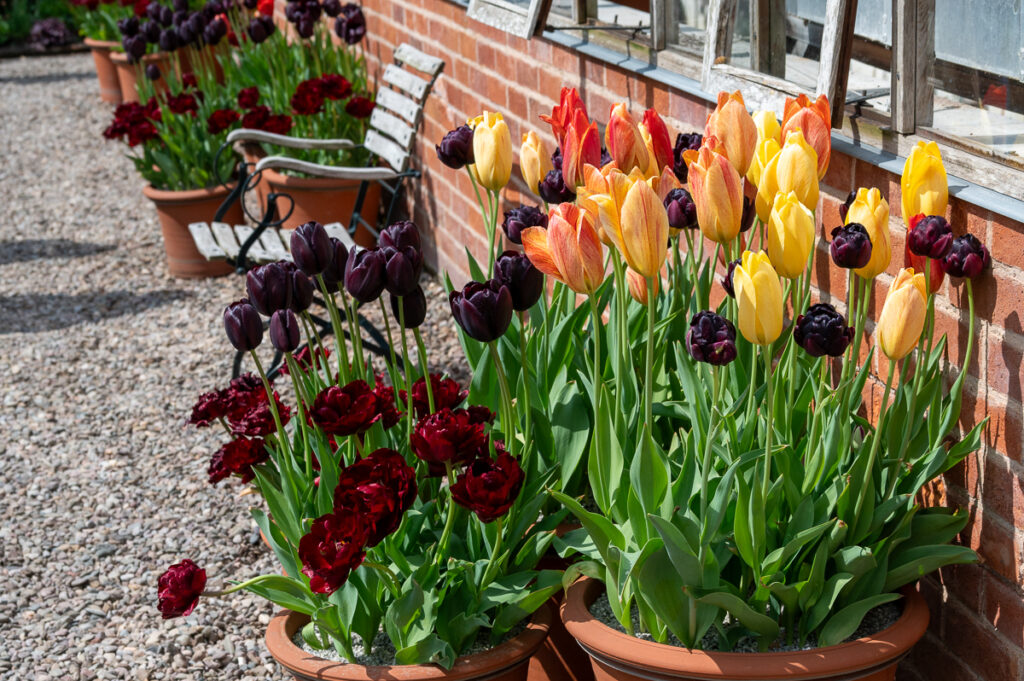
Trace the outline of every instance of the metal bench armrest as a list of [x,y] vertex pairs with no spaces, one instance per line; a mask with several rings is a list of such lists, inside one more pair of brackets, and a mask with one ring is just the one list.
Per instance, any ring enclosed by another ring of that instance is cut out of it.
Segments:
[[315,177],[324,177],[360,181],[388,180],[401,176],[398,172],[390,168],[384,167],[351,167],[323,165],[283,156],[269,156],[259,161],[256,165],[254,172],[259,172],[268,168],[277,169],[284,169],[302,172]]
[[261,130],[243,128],[231,132],[226,141],[231,144],[238,142],[257,142],[299,149],[326,149],[330,150],[345,149],[353,149],[362,145],[347,139],[313,139],[297,138],[286,135],[282,135]]

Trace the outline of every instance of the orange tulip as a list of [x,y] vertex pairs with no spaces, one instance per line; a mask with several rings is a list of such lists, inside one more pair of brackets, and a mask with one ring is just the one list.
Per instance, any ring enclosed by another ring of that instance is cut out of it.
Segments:
[[796,99],[786,98],[782,131],[783,144],[789,133],[798,130],[802,131],[804,138],[817,154],[817,171],[819,180],[824,177],[829,165],[831,149],[831,115],[828,97],[822,93],[813,103],[806,95],[802,94]]
[[540,114],[540,118],[550,125],[560,147],[561,147],[569,126],[575,118],[576,111],[582,111],[583,115],[587,116],[586,108],[582,101],[576,88],[561,87],[560,100],[559,105],[554,106],[551,115]]
[[643,180],[634,182],[627,194],[623,205],[620,219],[621,231],[621,243],[619,247],[629,267],[645,277],[657,277],[666,258],[669,229],[667,213],[663,204],[649,183]]
[[721,140],[727,157],[740,176],[745,176],[755,152],[758,138],[757,127],[745,104],[741,93],[737,89],[734,93],[719,92],[717,108],[709,117],[705,129],[705,137],[714,136]]
[[540,271],[561,281],[578,293],[589,294],[598,288],[604,279],[603,249],[594,226],[593,217],[586,211],[571,203],[564,203],[550,209],[548,228],[531,227],[522,231],[522,241],[526,255]]
[[[626,273],[627,285],[632,298],[642,305],[646,306],[649,300],[647,284],[647,279],[640,274],[630,268],[626,268]],[[660,288],[660,277],[656,276],[653,278],[655,295],[658,295]]]
[[601,142],[596,122],[590,122],[583,110],[576,110],[575,117],[567,128],[562,148],[563,154],[563,178],[567,187],[574,188],[585,183],[584,169],[587,164],[599,166],[601,156]]
[[627,175],[617,168],[613,162],[600,169],[588,164],[585,168],[585,181],[583,186],[577,189],[577,205],[587,210],[596,217],[595,223],[600,240],[606,245],[617,247],[621,230],[619,219],[625,198],[634,181],[642,178],[636,168],[631,175]]
[[649,159],[649,164],[645,174],[649,177],[660,176],[667,165],[671,170],[674,163],[674,150],[667,127],[659,114],[652,108],[644,112],[639,128],[647,148]]
[[649,158],[646,146],[637,125],[633,121],[624,103],[620,102],[612,107],[605,135],[605,141],[609,152],[613,160],[622,171],[627,173],[636,168],[646,171],[648,166]]
[[742,220],[743,204],[743,182],[739,173],[726,157],[713,151],[717,141],[712,137],[709,145],[702,145],[697,159],[688,166],[688,176],[691,194],[697,210],[698,220],[702,233],[708,238],[717,243],[727,243],[734,239],[739,232]]

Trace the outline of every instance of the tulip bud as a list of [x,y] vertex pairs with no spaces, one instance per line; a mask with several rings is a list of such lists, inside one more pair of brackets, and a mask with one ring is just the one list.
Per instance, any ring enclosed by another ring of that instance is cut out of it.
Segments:
[[361,41],[366,33],[366,21],[360,6],[353,3],[347,3],[341,10],[341,14],[337,17],[335,25],[335,32],[347,45],[354,45]]
[[411,329],[419,327],[425,320],[427,309],[427,305],[423,288],[417,285],[410,293],[401,297],[401,306],[404,318],[399,313],[399,296],[390,293],[390,304],[394,318],[400,322],[404,320],[404,328]]
[[162,31],[159,37],[159,46],[162,51],[168,52],[176,50],[181,45],[181,41],[178,30],[173,26],[171,26]]
[[692,318],[686,337],[687,348],[690,354],[696,361],[708,363],[715,366],[723,366],[734,360],[737,355],[735,328],[729,320],[711,311],[701,311]]
[[252,306],[262,314],[268,316],[279,310],[290,307],[292,294],[291,277],[282,262],[272,262],[248,271],[246,279],[246,289]]
[[231,344],[239,351],[250,351],[259,346],[263,337],[263,324],[259,313],[248,301],[243,299],[227,306],[224,311],[223,318],[226,333]]
[[854,337],[854,329],[846,324],[845,319],[829,303],[820,303],[811,306],[805,314],[798,316],[794,329],[794,341],[813,357],[820,357],[826,355],[833,357],[841,357]]
[[[776,157],[777,162],[774,166],[774,183],[777,192],[785,194],[791,192],[795,192],[802,204],[810,210],[815,211],[819,196],[818,163],[817,152],[807,143],[801,130],[794,130],[787,135],[784,145]],[[771,162],[764,174],[771,173]]]
[[889,226],[889,206],[877,188],[868,189],[860,188],[847,213],[846,223],[861,223],[867,231],[872,245],[870,259],[867,265],[854,270],[856,274],[865,279],[872,279],[887,269],[892,257]]
[[753,225],[754,216],[756,215],[756,210],[754,201],[744,196],[743,201],[743,208],[740,226],[740,233],[744,233],[750,230]]
[[385,261],[385,287],[393,296],[404,296],[410,294],[419,286],[419,280],[423,267],[423,260],[422,253],[416,249],[408,246],[402,249],[384,247],[380,249]]
[[838,209],[839,214],[842,221],[846,222],[847,215],[850,208],[857,196],[857,190],[852,190],[848,195],[845,201]]
[[148,43],[154,44],[158,43],[160,34],[160,25],[155,21],[146,21],[140,28],[140,32],[145,38]]
[[779,278],[766,253],[745,251],[733,274],[733,283],[738,310],[738,319],[740,331],[749,342],[759,345],[770,345],[781,335],[783,323],[783,306],[782,287]]
[[765,110],[761,110],[752,115],[757,131],[759,144],[766,140],[774,140],[779,147],[782,141],[782,137],[781,133],[782,129],[774,111]]
[[[640,305],[647,306],[649,302],[649,296],[648,283],[646,278],[631,268],[626,267],[626,279],[629,292],[631,297]],[[655,295],[657,296],[660,291],[660,277],[653,277]]]
[[301,313],[309,308],[312,302],[314,291],[314,286],[312,280],[293,263],[289,262],[282,262],[281,265],[286,270],[289,280],[291,291],[291,300],[288,308],[296,313]]
[[383,291],[386,283],[386,259],[379,248],[363,249],[350,253],[346,265],[344,281],[346,290],[357,300],[362,303],[368,303],[377,299]]
[[589,121],[584,111],[576,110],[573,119],[568,126],[562,146],[563,157],[562,166],[562,173],[565,185],[573,190],[584,183],[584,171],[587,164],[597,167],[604,166],[599,134],[596,122]]
[[901,178],[901,204],[903,220],[908,221],[917,214],[933,215],[944,215],[948,204],[948,180],[937,143],[920,141],[908,155]]
[[795,279],[804,272],[814,243],[815,228],[813,215],[800,201],[795,192],[777,196],[766,229],[768,255],[778,274],[789,279]]
[[954,239],[948,252],[943,261],[943,267],[946,273],[958,277],[976,278],[984,269],[990,265],[991,259],[988,249],[974,236],[968,233]]
[[[689,168],[690,190],[697,209],[698,220],[703,235],[717,243],[727,243],[735,239],[740,230],[743,210],[743,179],[731,164],[727,158],[713,151],[709,144],[701,147],[697,160],[691,163]],[[715,138],[708,138],[713,144]]]
[[670,227],[676,235],[681,229],[694,229],[698,227],[696,206],[690,194],[686,189],[677,188],[671,190],[665,197],[664,202]]
[[140,35],[133,35],[123,38],[122,43],[130,62],[136,62],[142,59],[146,52],[146,43],[145,38]]
[[528,310],[538,301],[543,291],[544,285],[543,274],[532,264],[527,256],[521,253],[509,250],[502,253],[495,262],[495,274],[497,279],[508,288],[512,297],[513,309],[517,311]]
[[646,146],[638,127],[633,121],[624,103],[620,102],[612,107],[605,134],[605,142],[617,167],[623,172],[629,174],[635,167],[645,172],[649,164],[649,158]]
[[494,278],[484,283],[473,281],[468,283],[462,291],[454,291],[448,296],[453,316],[467,335],[481,342],[490,342],[499,338],[506,332],[511,320],[513,309],[512,297],[509,288]]
[[390,225],[381,231],[378,240],[379,247],[390,247],[398,249],[410,247],[418,251],[421,250],[421,240],[418,228],[414,222],[406,220],[397,222]]
[[857,269],[865,267],[870,260],[872,251],[872,244],[868,233],[864,226],[859,223],[849,223],[831,230],[832,240],[830,247],[830,252],[832,259],[837,266],[848,269]]
[[576,192],[565,183],[561,168],[557,166],[554,170],[549,171],[538,187],[538,193],[541,198],[549,204],[555,205],[574,201],[576,197]]
[[272,31],[273,23],[265,21],[266,17],[254,17],[251,20],[247,29],[248,35],[254,44],[260,44],[268,38]]
[[340,0],[324,0],[322,4],[323,10],[326,15],[333,18],[341,14],[342,10],[342,6]]
[[117,20],[117,26],[123,37],[131,37],[137,35],[140,30],[140,23],[137,17],[133,16]]
[[323,226],[319,222],[312,221],[301,225],[293,231],[290,239],[291,253],[295,263],[302,271],[311,276],[319,274],[329,265],[333,254],[329,238]]
[[797,99],[787,98],[785,106],[781,137],[783,143],[793,131],[800,130],[807,143],[816,151],[817,173],[819,180],[824,177],[830,162],[831,146],[831,111],[827,96],[822,94],[813,102],[802,93]]
[[269,329],[271,342],[277,351],[289,353],[294,352],[300,341],[300,332],[298,322],[292,310],[279,310],[272,315]]
[[646,145],[649,158],[648,168],[645,174],[649,177],[656,177],[661,175],[667,166],[671,171],[674,165],[674,159],[673,148],[667,127],[662,118],[654,109],[649,109],[644,112],[639,129]]
[[684,159],[684,153],[688,151],[698,151],[702,145],[703,139],[703,134],[696,132],[683,134],[681,133],[677,134],[673,150],[673,169],[680,182],[686,183],[688,179],[688,171],[689,159]]
[[915,273],[910,267],[901,270],[891,285],[876,325],[876,335],[878,344],[882,351],[890,360],[897,361],[904,358],[917,345],[924,327],[927,304],[927,294],[923,274]]
[[160,68],[155,64],[149,64],[146,68],[146,76],[149,80],[154,81],[159,80],[161,77]]
[[705,136],[715,136],[722,142],[724,154],[740,176],[745,176],[753,158],[758,139],[757,126],[747,109],[741,94],[738,90],[732,93],[720,92],[716,109],[708,118],[705,130]]
[[910,219],[911,228],[907,237],[907,244],[911,252],[916,255],[937,259],[943,258],[949,251],[953,241],[953,235],[951,227],[944,217],[937,215],[918,215]]
[[475,122],[473,129],[473,145],[474,169],[482,187],[495,191],[499,190],[507,184],[511,175],[512,159],[512,149],[509,129],[501,114],[485,111]]
[[745,178],[754,186],[758,188],[761,183],[761,179],[764,174],[765,170],[781,149],[779,143],[773,138],[763,140],[759,141],[755,149],[755,152]]
[[518,245],[522,243],[521,234],[523,230],[532,227],[548,228],[548,216],[538,207],[525,205],[505,211],[502,227],[506,237],[510,242]]
[[440,161],[447,166],[457,170],[474,163],[473,140],[473,130],[467,125],[463,125],[447,133],[439,144],[434,147]]
[[344,281],[344,276],[349,254],[347,246],[339,239],[331,237],[330,241],[333,253],[330,264],[321,274],[325,285],[329,293],[333,293],[339,289],[339,285]]
[[734,271],[741,262],[740,258],[728,263],[727,272],[721,280],[721,285],[729,297],[735,298],[735,292],[733,282]]
[[549,155],[542,141],[535,131],[531,131],[523,135],[520,153],[520,167],[524,179],[531,192],[537,193],[539,184],[553,168]]

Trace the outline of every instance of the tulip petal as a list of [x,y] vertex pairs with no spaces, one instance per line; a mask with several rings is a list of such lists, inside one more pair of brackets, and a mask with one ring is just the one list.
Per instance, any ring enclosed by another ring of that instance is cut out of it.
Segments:
[[551,255],[548,243],[548,235],[547,230],[541,227],[531,227],[522,231],[521,238],[525,253],[535,267],[546,275],[562,280],[561,275]]
[[623,204],[621,219],[623,254],[629,266],[644,277],[657,276],[666,258],[668,234],[668,218],[664,207],[654,191],[646,182],[636,182],[629,191]]

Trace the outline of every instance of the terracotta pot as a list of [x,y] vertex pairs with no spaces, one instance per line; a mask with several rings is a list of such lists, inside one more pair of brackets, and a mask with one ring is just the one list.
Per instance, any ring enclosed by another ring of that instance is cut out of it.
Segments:
[[589,654],[597,681],[734,680],[771,680],[894,681],[897,664],[924,634],[930,618],[925,600],[915,590],[904,588],[904,611],[896,623],[875,635],[829,647],[791,652],[749,653],[730,653],[697,651],[640,640],[610,628],[591,615],[589,608],[605,588],[598,580],[583,578],[569,588],[560,615],[569,632]]
[[136,63],[130,63],[126,54],[122,52],[110,52],[110,58],[116,70],[121,92],[122,100],[126,102],[136,102],[140,101],[137,85],[137,81],[139,77],[145,78],[145,70],[148,65],[155,64],[160,70],[162,77],[153,83],[157,92],[167,90],[167,77],[170,73],[171,65],[170,55],[161,52],[145,55],[141,61]]
[[116,69],[111,59],[111,50],[119,45],[119,43],[108,41],[100,41],[85,37],[84,42],[90,49],[98,77],[101,100],[117,105],[122,102],[121,88]]
[[[326,178],[308,178],[285,175],[269,168],[263,172],[261,182],[266,184],[266,192],[285,193],[294,200],[294,208],[282,227],[286,229],[293,229],[304,223],[314,220],[324,224],[336,221],[348,226],[361,182]],[[380,202],[380,185],[375,182],[370,184],[361,211],[364,218],[371,224],[375,224]],[[357,243],[366,247],[372,247],[377,244],[371,234],[361,226],[353,237]],[[280,213],[288,212],[289,201],[282,197],[277,204]]]
[[[228,190],[220,186],[215,188],[181,191],[157,190],[148,185],[143,190],[144,195],[154,203],[159,218],[167,259],[168,270],[171,276],[181,278],[197,278],[221,276],[233,272],[232,266],[222,261],[208,261],[197,250],[188,228],[191,222],[208,222],[212,220],[218,208],[228,194]],[[229,224],[244,224],[245,220],[240,205],[236,202],[230,208],[222,220]]]
[[526,681],[529,660],[547,636],[550,625],[555,617],[555,609],[548,603],[536,612],[524,631],[517,636],[488,651],[458,658],[450,671],[436,665],[414,665],[368,666],[353,664],[341,664],[313,656],[294,645],[291,637],[309,620],[308,616],[285,610],[277,614],[269,625],[265,639],[269,653],[298,681],[485,681]]

